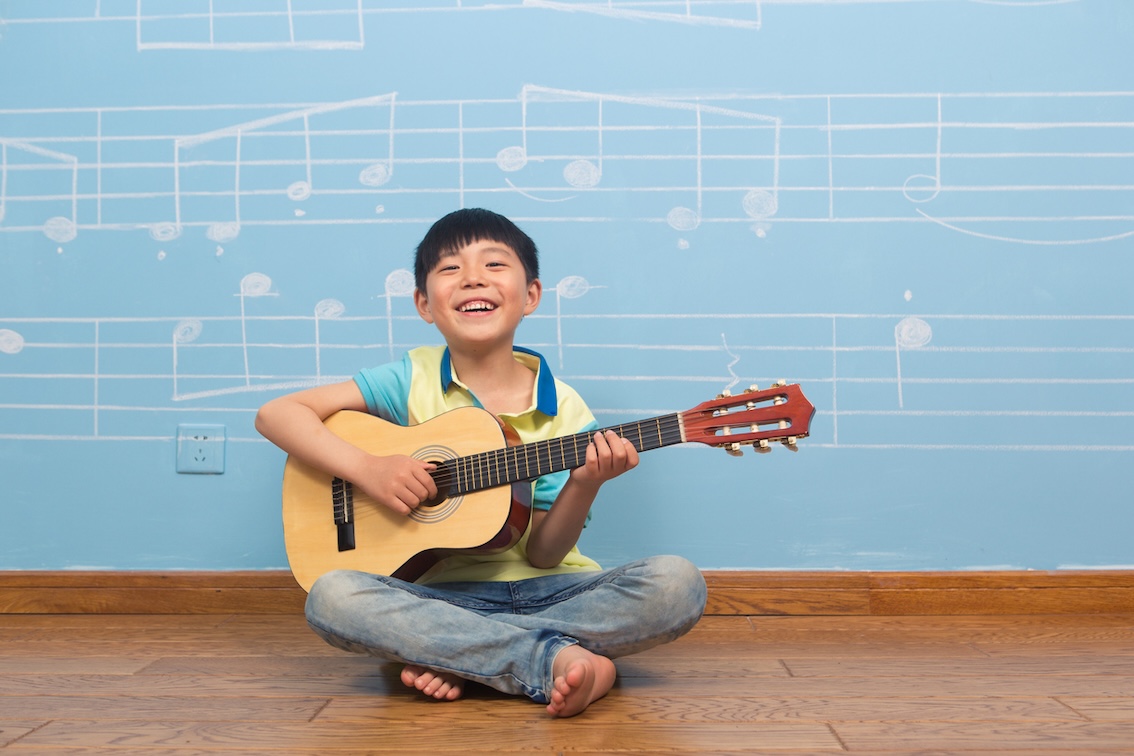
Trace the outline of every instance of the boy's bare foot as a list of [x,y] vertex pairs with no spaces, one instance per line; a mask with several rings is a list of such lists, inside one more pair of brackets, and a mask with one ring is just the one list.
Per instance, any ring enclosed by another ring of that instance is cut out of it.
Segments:
[[594,654],[578,645],[572,645],[560,650],[553,662],[553,687],[547,711],[554,716],[567,717],[579,714],[593,702],[604,696],[613,686],[616,676],[615,664],[608,658]]
[[401,680],[408,687],[414,688],[427,696],[444,701],[452,701],[457,699],[462,695],[464,680],[456,675],[439,672],[415,665],[406,665],[401,672]]

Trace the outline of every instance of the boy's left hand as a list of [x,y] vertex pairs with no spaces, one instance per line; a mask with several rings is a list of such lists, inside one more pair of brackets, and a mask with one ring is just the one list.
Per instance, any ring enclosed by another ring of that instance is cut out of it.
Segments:
[[592,485],[596,488],[605,482],[635,467],[639,460],[638,453],[630,441],[620,437],[612,431],[596,432],[586,451],[586,463],[571,472],[571,478],[580,483]]

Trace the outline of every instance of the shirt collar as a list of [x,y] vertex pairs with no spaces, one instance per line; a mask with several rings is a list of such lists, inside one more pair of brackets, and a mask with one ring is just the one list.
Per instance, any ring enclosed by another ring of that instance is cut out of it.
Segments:
[[[548,416],[556,417],[558,404],[555,380],[544,357],[535,351],[514,345],[513,350],[516,354],[534,357],[538,362],[538,366],[536,382],[536,409]],[[446,347],[443,354],[440,367],[441,392],[447,392],[450,384],[454,382],[451,361],[450,350]]]

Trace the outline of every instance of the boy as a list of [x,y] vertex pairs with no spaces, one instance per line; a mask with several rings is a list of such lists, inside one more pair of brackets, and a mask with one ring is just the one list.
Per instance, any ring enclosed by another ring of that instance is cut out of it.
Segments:
[[[530,525],[518,544],[501,554],[449,555],[412,584],[391,577],[339,570],[321,576],[311,588],[305,609],[311,628],[334,646],[403,663],[401,682],[437,700],[460,698],[467,679],[546,704],[550,715],[575,716],[611,689],[617,675],[612,659],[676,639],[694,625],[703,611],[706,591],[700,571],[681,557],[652,557],[605,572],[575,546],[601,484],[635,467],[639,457],[630,442],[612,433],[594,433],[583,466],[536,479]],[[270,401],[257,413],[256,429],[292,456],[349,482],[379,504],[405,516],[438,494],[429,463],[406,456],[375,457],[332,434],[321,422],[339,409],[366,411],[399,425],[417,424],[458,406],[481,406],[515,429],[523,443],[597,430],[597,423],[577,393],[552,377],[544,358],[512,344],[521,319],[536,310],[541,298],[537,250],[531,239],[508,219],[486,210],[466,209],[449,214],[433,225],[416,250],[414,303],[420,316],[439,330],[447,346],[414,348],[403,360],[359,373],[352,381],[315,387]]]

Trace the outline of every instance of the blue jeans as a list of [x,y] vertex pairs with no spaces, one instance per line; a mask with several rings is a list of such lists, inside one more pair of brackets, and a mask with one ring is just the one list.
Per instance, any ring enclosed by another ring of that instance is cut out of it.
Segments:
[[311,628],[332,645],[342,649],[453,674],[511,694],[524,695],[544,704],[549,701],[554,657],[564,648],[577,643],[593,653],[612,658],[635,653],[680,637],[694,626],[705,607],[706,585],[698,569],[682,557],[660,556],[639,560],[611,570],[545,576],[513,582],[479,582],[418,585],[388,577],[353,571],[334,571],[321,576],[311,588],[305,611]]

